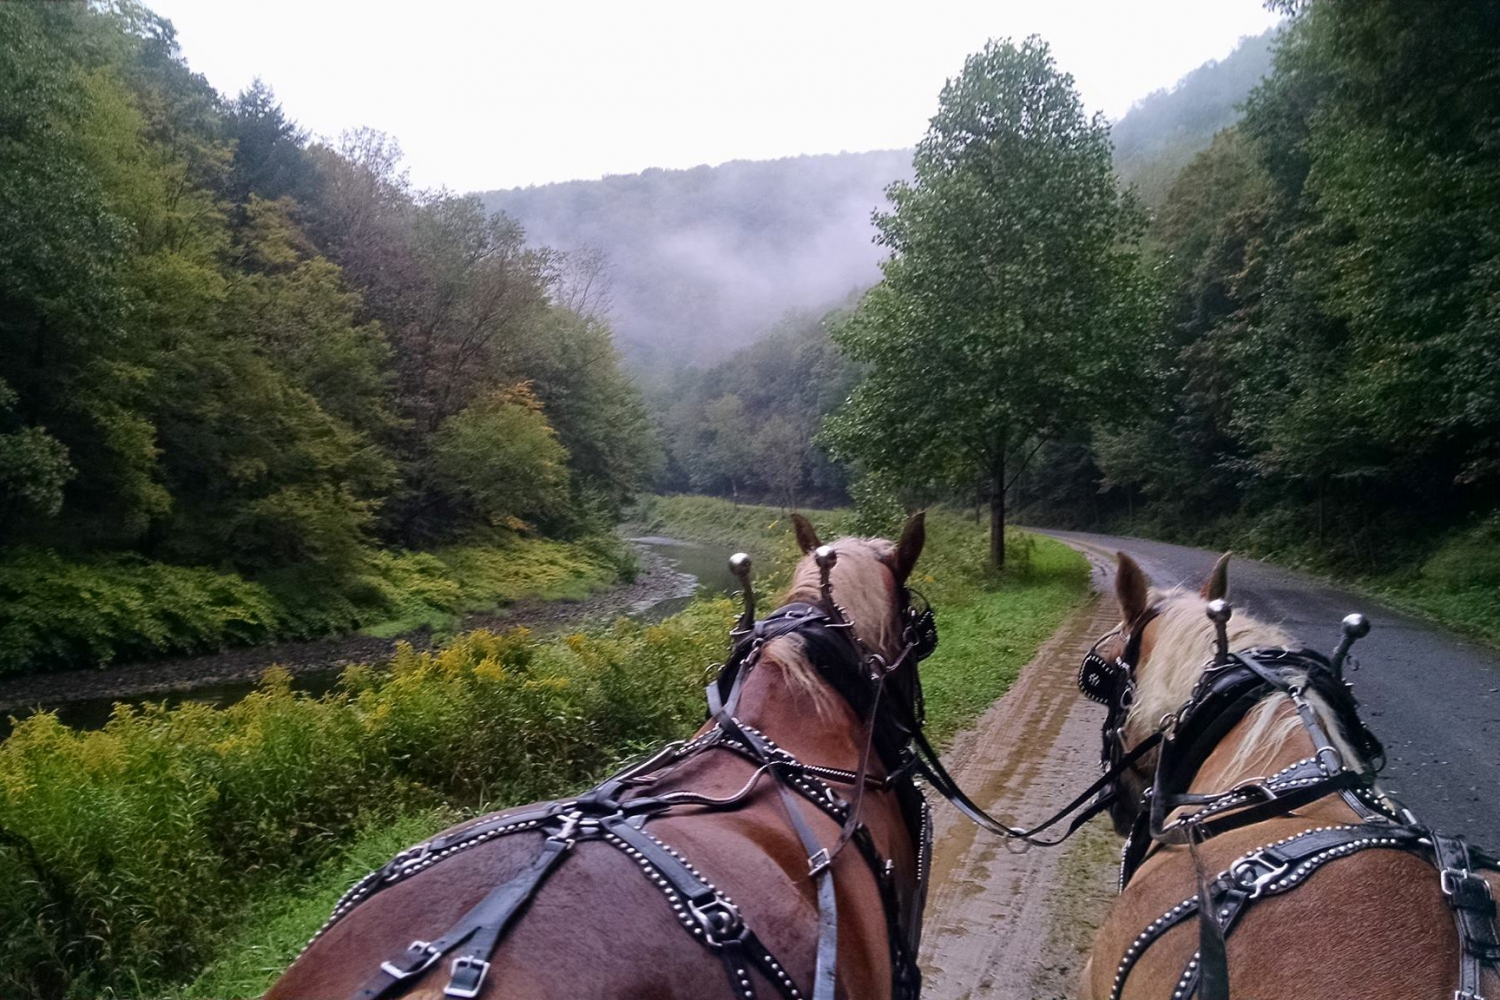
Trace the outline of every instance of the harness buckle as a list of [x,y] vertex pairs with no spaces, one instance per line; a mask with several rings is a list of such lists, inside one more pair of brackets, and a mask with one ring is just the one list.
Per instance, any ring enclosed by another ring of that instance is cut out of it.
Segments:
[[435,948],[428,941],[414,940],[407,948],[408,957],[403,960],[408,963],[404,969],[387,960],[381,964],[381,970],[398,981],[420,974],[437,962],[442,956],[442,952]]
[[1289,870],[1290,866],[1288,862],[1274,860],[1266,855],[1265,851],[1259,850],[1233,862],[1228,871],[1228,877],[1235,886],[1248,892],[1250,899],[1258,898],[1264,892],[1265,888]]
[[1466,869],[1444,868],[1440,873],[1440,885],[1444,895],[1452,897],[1458,894],[1460,884],[1470,877],[1470,872]]
[[730,941],[743,940],[746,929],[740,914],[736,907],[723,897],[717,895],[702,905],[689,901],[688,908],[689,912],[702,928],[708,943],[716,947]]
[[491,966],[490,961],[485,961],[473,955],[462,955],[453,960],[450,967],[450,980],[444,989],[444,995],[469,1000],[478,996],[483,982]]
[[574,834],[584,818],[580,811],[575,810],[562,815],[562,824],[557,832],[549,836],[548,840],[570,846],[574,843]]
[[831,865],[831,857],[827,847],[821,849],[808,859],[809,867],[809,877],[815,877]]

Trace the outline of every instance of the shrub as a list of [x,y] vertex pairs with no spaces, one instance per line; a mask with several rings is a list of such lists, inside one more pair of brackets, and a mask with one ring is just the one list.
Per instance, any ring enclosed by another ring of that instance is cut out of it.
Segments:
[[222,711],[202,705],[120,707],[102,731],[75,733],[47,712],[28,717],[0,747],[0,927],[0,997],[55,997],[115,991],[138,996],[146,985],[182,979],[202,966],[247,900],[340,854],[361,829],[408,813],[442,807],[470,812],[550,796],[579,785],[644,745],[683,735],[701,719],[703,666],[720,657],[732,608],[723,601],[699,604],[667,622],[647,627],[622,620],[606,633],[538,641],[524,630],[470,633],[435,654],[401,648],[389,672],[350,667],[339,689],[318,699],[291,690],[286,673],[274,670],[257,693]]
[[47,667],[103,664],[126,658],[210,650],[227,643],[255,643],[276,636],[281,626],[280,606],[266,587],[234,576],[200,568],[178,567],[126,557],[83,563],[71,563],[49,551],[25,551],[0,562],[0,673]]

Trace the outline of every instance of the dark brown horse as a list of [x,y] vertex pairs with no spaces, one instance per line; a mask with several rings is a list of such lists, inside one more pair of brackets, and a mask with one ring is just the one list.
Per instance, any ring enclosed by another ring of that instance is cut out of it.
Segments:
[[[1118,762],[1164,733],[1164,741],[1123,774],[1113,812],[1119,832],[1129,834],[1122,873],[1123,892],[1095,939],[1084,994],[1095,999],[1226,996],[1259,1000],[1378,997],[1388,1000],[1450,1000],[1500,996],[1500,983],[1479,956],[1500,957],[1495,935],[1493,893],[1500,879],[1480,853],[1432,831],[1382,793],[1372,780],[1380,745],[1359,719],[1338,659],[1292,648],[1282,631],[1241,614],[1224,623],[1223,655],[1209,609],[1222,619],[1227,588],[1227,556],[1200,593],[1152,592],[1140,568],[1122,552],[1116,581],[1122,623],[1085,663],[1079,686],[1112,708],[1104,748]],[[1468,958],[1461,962],[1459,924],[1467,920]]]
[[[805,519],[795,521],[803,558],[787,598],[790,615],[771,615],[745,636],[711,697],[725,703],[693,741],[673,746],[580,799],[511,810],[455,828],[409,851],[356,887],[318,936],[266,996],[275,1000],[340,1000],[351,997],[632,998],[914,996],[923,875],[920,852],[926,808],[900,766],[920,699],[907,580],[923,546],[921,515],[909,521],[900,542],[846,537],[824,548]],[[825,590],[814,550],[829,564],[828,547],[837,554]],[[486,935],[494,944],[465,958]],[[873,719],[873,752],[865,749]]]

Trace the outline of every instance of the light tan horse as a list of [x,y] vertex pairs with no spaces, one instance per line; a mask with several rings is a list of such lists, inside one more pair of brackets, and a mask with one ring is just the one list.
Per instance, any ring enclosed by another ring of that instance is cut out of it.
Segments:
[[[1458,991],[1460,940],[1435,864],[1417,850],[1360,848],[1315,866],[1296,886],[1252,901],[1227,938],[1228,983],[1234,1000],[1347,1000],[1378,997],[1393,1000],[1452,1000]],[[1198,845],[1196,863],[1189,845],[1155,845],[1127,884],[1096,938],[1083,984],[1087,998],[1185,998],[1184,975],[1200,946],[1199,920],[1185,918],[1142,946],[1154,922],[1167,922],[1198,894],[1200,871],[1210,882],[1252,852],[1319,827],[1362,826],[1378,836],[1380,820],[1369,822],[1339,794],[1329,794],[1281,814],[1222,832]],[[1122,627],[1098,649],[1111,662],[1123,654],[1132,629],[1141,632],[1134,668],[1134,695],[1121,734],[1122,751],[1137,747],[1188,701],[1215,652],[1215,627],[1206,614],[1208,601],[1227,596],[1227,557],[1222,558],[1200,594],[1152,591],[1139,565],[1121,552],[1116,584]],[[1273,784],[1277,774],[1318,752],[1291,699],[1280,693],[1267,696],[1219,739],[1184,792],[1210,794],[1254,783]],[[1153,753],[1122,781],[1113,817],[1122,834],[1136,823],[1155,762]],[[1236,613],[1228,628],[1229,649],[1287,646],[1287,637],[1277,628]],[[1343,762],[1357,762],[1360,757],[1329,703],[1309,689],[1304,695]],[[1481,995],[1500,997],[1500,981],[1488,970]],[[1500,876],[1487,872],[1492,895],[1500,889]],[[1288,874],[1267,876],[1269,890]],[[1268,870],[1249,867],[1250,875],[1266,875]]]

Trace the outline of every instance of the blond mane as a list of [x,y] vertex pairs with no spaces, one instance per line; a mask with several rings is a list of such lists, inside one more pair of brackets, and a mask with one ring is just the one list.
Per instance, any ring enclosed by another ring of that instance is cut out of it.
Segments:
[[[1157,728],[1163,717],[1183,707],[1216,647],[1215,627],[1206,615],[1207,601],[1197,594],[1176,588],[1167,592],[1152,590],[1151,601],[1160,611],[1152,623],[1153,637],[1149,655],[1138,671],[1135,699],[1126,721],[1127,733],[1132,743],[1142,740]],[[1250,728],[1226,767],[1232,770],[1255,767],[1271,759],[1289,736],[1303,728],[1296,714],[1277,720],[1278,710],[1291,701],[1282,693],[1267,698],[1249,714]],[[1279,626],[1261,621],[1236,610],[1227,629],[1230,650],[1291,645],[1292,640]],[[1347,762],[1361,759],[1348,743],[1335,715],[1315,692],[1306,694],[1339,752]]]
[[[890,659],[896,650],[900,635],[891,585],[892,577],[886,562],[895,551],[894,543],[882,538],[851,537],[838,538],[832,545],[839,555],[831,574],[832,597],[854,624],[855,634],[866,647]],[[822,713],[832,702],[832,693],[805,655],[802,640],[794,634],[774,640],[765,647],[766,657],[780,664],[788,683],[806,693]],[[820,572],[812,558],[800,559],[782,603],[803,602],[817,604],[821,601]]]

